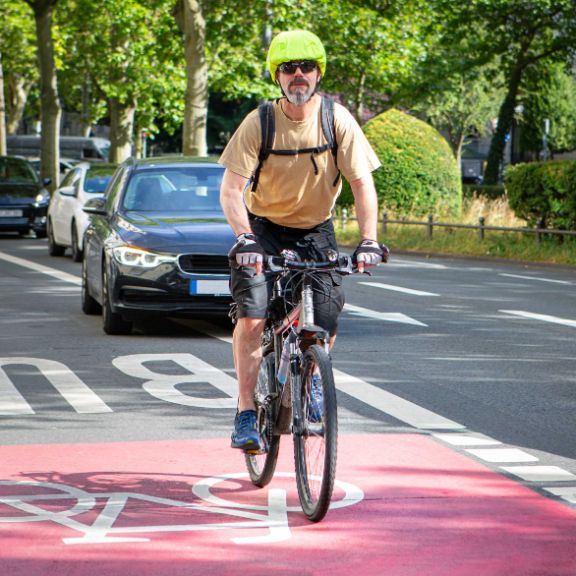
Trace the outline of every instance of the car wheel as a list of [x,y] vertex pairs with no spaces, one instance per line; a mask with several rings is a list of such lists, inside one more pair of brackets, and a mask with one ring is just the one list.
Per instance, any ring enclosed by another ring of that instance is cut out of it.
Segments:
[[79,246],[78,235],[75,221],[74,223],[73,221],[71,231],[71,242],[72,258],[74,262],[78,262],[82,261],[83,253]]
[[53,231],[52,230],[51,221],[49,220],[47,225],[48,245],[49,255],[54,257],[63,256],[65,251],[65,247],[57,244],[54,239]]
[[82,277],[81,294],[82,310],[85,314],[90,315],[97,315],[102,312],[102,308],[98,302],[89,294],[87,275],[86,265],[84,261],[82,268]]
[[102,303],[103,329],[106,334],[115,335],[130,334],[132,329],[132,323],[126,320],[119,314],[113,312],[110,301],[110,297],[108,281],[108,275],[106,271],[106,266],[104,263],[104,267],[102,281]]

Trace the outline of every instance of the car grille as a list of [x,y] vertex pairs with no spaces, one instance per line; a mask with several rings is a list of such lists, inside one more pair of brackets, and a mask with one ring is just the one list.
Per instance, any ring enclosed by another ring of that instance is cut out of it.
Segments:
[[179,255],[178,262],[180,269],[187,273],[222,274],[229,274],[230,271],[228,257],[219,255],[189,254]]

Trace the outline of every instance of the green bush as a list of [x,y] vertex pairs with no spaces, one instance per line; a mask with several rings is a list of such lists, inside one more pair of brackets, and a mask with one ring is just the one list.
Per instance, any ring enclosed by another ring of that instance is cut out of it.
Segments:
[[[380,205],[395,211],[399,215],[424,215],[430,213],[456,215],[460,212],[462,201],[462,187],[457,163],[447,142],[433,127],[394,108],[375,117],[364,126],[364,132],[382,162],[382,167],[374,173],[374,177]],[[347,187],[341,196],[340,206],[351,204],[351,195]]]
[[548,227],[565,230],[571,230],[576,229],[576,161],[564,161],[535,162],[527,164],[521,164],[509,167],[505,174],[505,182],[511,207],[517,216],[526,220],[533,226],[537,225],[541,222]]

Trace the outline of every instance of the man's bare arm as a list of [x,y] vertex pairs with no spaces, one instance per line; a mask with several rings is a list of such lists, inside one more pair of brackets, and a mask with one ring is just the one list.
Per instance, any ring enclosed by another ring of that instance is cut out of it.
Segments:
[[220,191],[220,202],[227,220],[236,235],[251,232],[251,228],[248,218],[248,214],[243,199],[244,190],[248,182],[248,179],[227,169],[225,169]]

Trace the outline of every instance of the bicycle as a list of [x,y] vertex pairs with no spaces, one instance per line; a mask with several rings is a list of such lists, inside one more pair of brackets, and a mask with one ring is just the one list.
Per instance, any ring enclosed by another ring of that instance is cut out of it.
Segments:
[[299,261],[287,256],[268,256],[265,260],[265,272],[274,276],[273,292],[262,344],[263,358],[257,381],[255,396],[258,426],[264,446],[263,451],[244,454],[251,482],[258,487],[266,486],[273,477],[278,457],[281,435],[293,435],[297,488],[302,509],[309,520],[317,522],[323,519],[329,509],[335,478],[337,454],[337,399],[329,348],[329,335],[314,323],[313,284],[322,281],[317,273],[332,271],[345,275],[354,273],[350,256],[339,256],[335,252],[328,255],[331,260],[324,262]]

